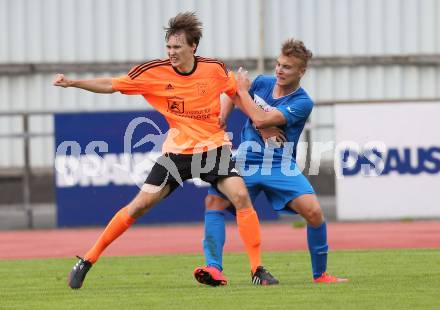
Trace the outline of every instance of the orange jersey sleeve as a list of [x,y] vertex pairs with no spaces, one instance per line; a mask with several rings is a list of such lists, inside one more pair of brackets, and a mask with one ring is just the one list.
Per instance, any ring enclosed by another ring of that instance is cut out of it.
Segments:
[[237,90],[237,84],[234,75],[232,71],[228,72],[228,80],[225,90],[224,88],[224,93],[225,93],[230,97],[231,97],[236,94]]
[[144,83],[139,83],[138,84],[139,80],[133,80],[127,75],[123,75],[123,76],[112,78],[112,88],[115,90],[127,95],[142,95],[147,93],[148,91],[148,84]]
[[129,95],[143,95],[148,93],[150,88],[150,83],[154,82],[154,77],[151,79],[146,79],[144,74],[142,79],[138,76],[142,75],[149,69],[154,68],[158,66],[170,64],[168,60],[153,60],[134,67],[129,71],[127,75],[120,76],[112,79],[112,86],[114,90]]

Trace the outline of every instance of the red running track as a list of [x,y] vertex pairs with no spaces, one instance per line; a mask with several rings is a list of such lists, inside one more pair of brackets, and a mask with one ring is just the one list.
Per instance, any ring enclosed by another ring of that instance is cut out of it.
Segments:
[[[328,230],[330,250],[367,249],[420,248],[440,248],[440,221],[416,221],[412,222],[384,222],[328,223]],[[10,231],[0,232],[0,259],[44,258],[57,257],[71,257],[77,254],[82,255],[91,247],[103,229],[98,227],[91,229],[67,229],[24,231]],[[202,253],[203,225],[184,226],[179,224],[174,226],[147,226],[133,227],[106,249],[105,256],[119,256],[182,253]],[[307,250],[306,235],[306,228],[293,228],[289,223],[273,223],[262,224],[262,251],[288,251]],[[235,224],[228,224],[225,252],[242,252],[244,249],[239,238]]]

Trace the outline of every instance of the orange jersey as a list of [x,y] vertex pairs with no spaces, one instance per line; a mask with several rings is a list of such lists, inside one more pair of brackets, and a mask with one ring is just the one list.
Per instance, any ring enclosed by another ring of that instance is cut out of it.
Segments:
[[236,82],[232,72],[227,71],[224,64],[218,60],[196,56],[194,69],[188,74],[178,73],[171,65],[170,60],[154,60],[135,67],[126,75],[112,79],[112,86],[114,90],[130,95],[141,95],[159,112],[164,115],[170,127],[167,137],[162,148],[163,152],[186,154],[198,153],[219,147],[230,142],[224,130],[219,127],[218,120],[220,112],[220,96],[223,92],[231,97],[237,92]]

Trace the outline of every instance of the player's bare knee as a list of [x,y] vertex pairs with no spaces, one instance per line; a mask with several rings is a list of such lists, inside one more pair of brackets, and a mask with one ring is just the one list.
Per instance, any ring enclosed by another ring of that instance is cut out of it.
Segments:
[[238,189],[233,193],[231,197],[231,201],[234,206],[239,209],[249,207],[250,205],[250,200],[249,195],[246,189]]
[[231,203],[227,200],[222,198],[215,195],[208,194],[205,198],[205,210],[217,210],[221,211],[226,209],[230,204]]
[[322,210],[319,205],[317,205],[307,210],[304,214],[304,216],[308,224],[314,227],[318,227],[319,226],[324,222],[324,218]]

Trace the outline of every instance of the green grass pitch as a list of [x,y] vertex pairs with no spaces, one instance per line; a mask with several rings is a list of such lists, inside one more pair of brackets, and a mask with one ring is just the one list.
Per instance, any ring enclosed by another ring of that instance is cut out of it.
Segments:
[[82,290],[70,290],[66,284],[66,275],[76,260],[72,259],[53,259],[0,261],[0,309],[116,309],[120,310],[143,309],[311,309],[440,309],[440,250],[336,251],[329,255],[329,271],[336,275],[350,277],[350,283],[327,285],[318,285],[311,282],[309,255],[305,252],[279,253],[264,253],[265,264],[273,274],[277,276],[281,284],[273,287],[256,287],[251,284],[247,259],[244,254],[227,254],[224,259],[225,273],[229,280],[229,286],[215,288],[200,285],[193,279],[192,272],[195,267],[202,264],[203,260],[200,255],[180,255],[129,257],[104,257],[90,270]]

